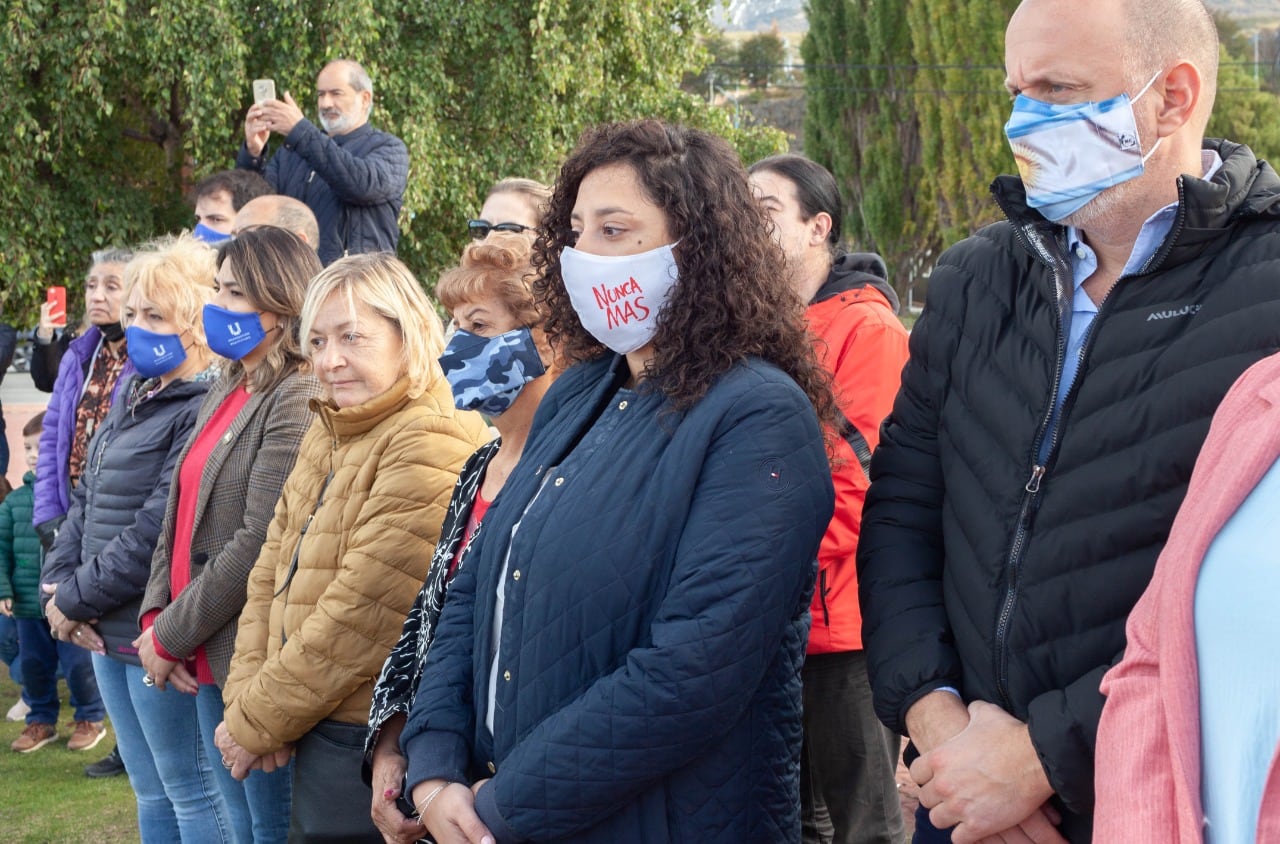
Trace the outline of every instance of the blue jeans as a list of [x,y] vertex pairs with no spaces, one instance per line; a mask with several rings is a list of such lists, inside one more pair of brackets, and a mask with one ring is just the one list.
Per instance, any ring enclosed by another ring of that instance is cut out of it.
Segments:
[[118,747],[137,800],[140,833],[143,844],[206,844],[228,844],[234,840],[225,804],[214,783],[214,773],[199,737],[196,698],[170,688],[163,692],[143,685],[144,669],[95,653],[92,658],[99,687],[116,733]]
[[16,684],[22,687],[23,681],[19,656],[19,636],[17,626],[17,619],[9,616],[0,615],[0,659],[8,668],[10,678]]
[[[272,844],[287,841],[290,823],[293,764],[291,760],[288,766],[269,774],[254,769],[243,782],[235,780],[219,761],[213,766],[215,783],[226,804],[236,840],[245,844]],[[220,761],[221,755],[214,743],[215,729],[223,719],[224,710],[221,689],[215,685],[201,685],[196,700],[200,736],[207,758]]]
[[80,721],[100,722],[104,719],[105,707],[99,691],[89,651],[71,643],[54,640],[46,619],[17,619],[25,699],[31,707],[26,723],[57,724],[60,708],[57,683],[59,663],[66,678],[75,720]]

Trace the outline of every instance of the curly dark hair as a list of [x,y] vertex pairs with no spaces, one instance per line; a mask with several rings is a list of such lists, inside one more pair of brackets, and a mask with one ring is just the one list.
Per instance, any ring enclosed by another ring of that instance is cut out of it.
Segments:
[[820,420],[829,424],[836,418],[829,377],[816,360],[800,301],[787,284],[782,252],[772,239],[767,216],[752,195],[743,165],[726,141],[703,131],[656,120],[640,120],[588,128],[561,169],[544,220],[544,230],[534,245],[535,295],[543,305],[548,336],[563,360],[573,363],[596,359],[607,351],[582,325],[568,297],[561,273],[560,252],[575,241],[570,219],[582,179],[599,167],[620,162],[632,166],[649,200],[665,212],[668,232],[679,242],[674,251],[680,278],[658,316],[653,343],[656,355],[646,374],[651,384],[663,392],[677,412],[695,406],[721,374],[751,356],[768,361],[787,373],[809,397]]

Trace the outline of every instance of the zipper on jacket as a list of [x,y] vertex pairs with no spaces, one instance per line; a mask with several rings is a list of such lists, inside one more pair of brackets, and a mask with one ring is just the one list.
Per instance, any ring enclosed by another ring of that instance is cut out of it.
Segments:
[[823,622],[825,626],[830,627],[829,610],[827,602],[827,574],[826,570],[820,570],[819,587],[820,601],[823,612]]
[[[1038,462],[1043,439],[1052,416],[1065,358],[1067,340],[1063,329],[1063,295],[1060,295],[1057,366],[1053,380],[1049,408],[1033,444],[1033,462],[1028,479],[1024,486],[1024,494],[1014,535],[1006,561],[1006,592],[997,620],[994,651],[997,690],[1006,709],[1014,710],[1009,692],[1007,639],[1011,617],[1017,600],[1021,559],[1048,465],[1054,462],[1059,438],[1073,405],[1080,376],[1096,335],[1095,330],[1112,300],[1115,289],[1126,279],[1152,271],[1162,264],[1185,225],[1185,197],[1182,177],[1177,180],[1178,204],[1174,225],[1163,244],[1144,264],[1137,274],[1120,276],[1099,304],[1097,312],[1086,333],[1077,358],[1077,367],[1063,400],[1063,405],[1052,434],[1044,465]],[[1060,269],[1039,239],[1027,233],[1028,226],[1018,226],[1015,230],[1028,246],[1053,272],[1056,289],[1060,289],[1062,281]]]
[[[1025,483],[1018,518],[1010,548],[1005,561],[1005,593],[997,619],[993,651],[993,665],[997,688],[1002,704],[1009,711],[1013,710],[1008,688],[1007,667],[1007,639],[1010,621],[1017,598],[1021,560],[1029,531],[1031,518],[1047,472],[1047,466],[1039,463],[1040,450],[1052,419],[1066,355],[1067,339],[1064,329],[1064,312],[1069,306],[1062,264],[1049,253],[1040,239],[1027,231],[1033,226],[1015,226],[1015,230],[1027,246],[1051,270],[1058,305],[1057,352],[1048,405],[1033,442],[1031,466]],[[1048,457],[1052,455],[1062,423],[1061,417],[1055,427]]]

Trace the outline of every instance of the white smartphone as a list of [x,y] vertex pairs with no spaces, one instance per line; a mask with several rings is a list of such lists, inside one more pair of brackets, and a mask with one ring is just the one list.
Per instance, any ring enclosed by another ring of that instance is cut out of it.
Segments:
[[276,99],[276,93],[275,84],[273,79],[255,79],[252,84],[254,100],[255,105],[259,105],[268,100],[272,100]]

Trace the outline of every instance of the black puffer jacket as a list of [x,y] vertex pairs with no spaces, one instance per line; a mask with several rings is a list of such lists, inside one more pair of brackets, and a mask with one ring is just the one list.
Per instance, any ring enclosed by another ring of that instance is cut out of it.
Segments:
[[138,610],[147,582],[177,459],[191,431],[209,382],[175,381],[150,399],[134,401],[134,391],[141,379],[136,375],[124,386],[89,446],[82,480],[72,493],[71,508],[42,569],[42,582],[59,584],[54,602],[69,619],[85,621],[99,618],[97,627],[110,657],[139,665],[132,642],[138,635]]
[[928,305],[911,338],[902,386],[873,461],[858,558],[865,636],[877,711],[888,725],[903,732],[905,713],[918,698],[943,685],[959,688],[965,700],[990,700],[1026,722],[1051,783],[1069,811],[1063,830],[1074,841],[1088,841],[1095,731],[1103,700],[1098,682],[1125,647],[1124,619],[1147,585],[1219,400],[1246,367],[1280,348],[1280,177],[1245,146],[1208,140],[1225,162],[1211,182],[1184,176],[1177,183],[1181,200],[1171,232],[1142,273],[1121,279],[1099,309],[1046,468],[1034,469],[1065,347],[1062,313],[1071,306],[1071,271],[1065,255],[1065,231],[1026,208],[1019,180],[1002,176],[992,188],[1010,220],[990,226],[946,252],[931,278]]
[[399,237],[398,218],[408,177],[409,157],[405,144],[396,137],[365,124],[345,134],[330,136],[304,118],[293,128],[278,151],[267,161],[264,156],[252,157],[243,143],[237,158],[237,167],[259,171],[276,191],[306,203],[316,216],[320,231],[319,258],[325,266],[346,254],[386,251],[395,252]]

